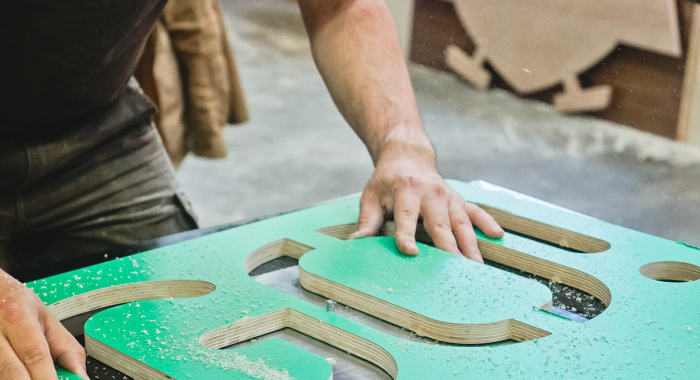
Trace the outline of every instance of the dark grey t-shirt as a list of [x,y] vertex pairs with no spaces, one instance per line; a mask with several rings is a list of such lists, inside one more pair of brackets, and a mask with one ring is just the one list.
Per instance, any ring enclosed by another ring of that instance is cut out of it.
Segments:
[[20,0],[0,2],[0,137],[7,132],[38,132],[60,127],[99,110],[114,101],[123,93],[140,55],[146,36],[159,16],[167,0]]

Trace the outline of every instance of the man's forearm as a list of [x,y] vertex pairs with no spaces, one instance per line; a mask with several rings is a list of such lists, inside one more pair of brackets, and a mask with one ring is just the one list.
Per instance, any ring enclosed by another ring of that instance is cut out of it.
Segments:
[[396,222],[396,244],[401,252],[411,255],[418,254],[415,233],[419,217],[423,217],[423,224],[436,247],[483,263],[472,222],[489,237],[498,238],[503,236],[503,231],[487,213],[466,201],[446,183],[437,171],[435,153],[422,128],[412,87],[391,16],[383,0],[299,0],[307,30],[311,39],[314,58],[336,104],[348,122],[367,146],[376,167],[372,176],[365,186],[360,202],[360,212],[357,231],[351,238],[373,236],[378,232],[386,216],[392,216]]
[[314,58],[336,104],[343,115],[365,144],[376,165],[382,152],[389,148],[415,151],[434,161],[434,153],[421,125],[409,76],[402,54],[391,15],[383,0],[300,0],[300,4],[311,41]]

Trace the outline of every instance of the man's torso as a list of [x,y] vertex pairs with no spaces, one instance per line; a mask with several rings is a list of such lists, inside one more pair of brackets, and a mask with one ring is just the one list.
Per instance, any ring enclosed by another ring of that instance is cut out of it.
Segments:
[[123,92],[137,62],[145,39],[153,24],[159,16],[167,0],[24,0],[0,5],[0,133],[38,131],[50,129],[100,109],[117,99]]

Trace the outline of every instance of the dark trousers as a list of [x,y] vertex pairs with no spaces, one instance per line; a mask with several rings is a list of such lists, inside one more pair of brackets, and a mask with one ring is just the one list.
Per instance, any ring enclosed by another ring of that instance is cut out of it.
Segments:
[[130,245],[146,240],[196,228],[196,222],[188,202],[179,191],[173,169],[159,136],[150,119],[154,111],[153,105],[132,85],[120,99],[103,109],[46,134],[4,137],[0,126],[0,268],[10,273],[119,246]]

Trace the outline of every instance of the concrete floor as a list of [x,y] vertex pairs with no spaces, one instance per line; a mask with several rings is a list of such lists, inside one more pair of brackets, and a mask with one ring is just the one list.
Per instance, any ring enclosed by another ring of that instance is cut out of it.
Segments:
[[[425,128],[438,150],[440,169],[444,177],[466,181],[480,179],[613,223],[670,239],[700,246],[700,147],[685,145],[610,123],[589,118],[563,116],[545,105],[522,100],[501,91],[478,91],[450,75],[413,64],[410,70]],[[188,156],[181,167],[179,176],[182,186],[193,202],[203,227],[302,207],[317,202],[361,191],[372,170],[372,164],[363,146],[337,111],[313,63],[299,13],[295,4],[278,0],[223,0],[223,7],[239,64],[252,116],[245,126],[228,128],[225,133],[230,152],[226,159],[215,161]]]

